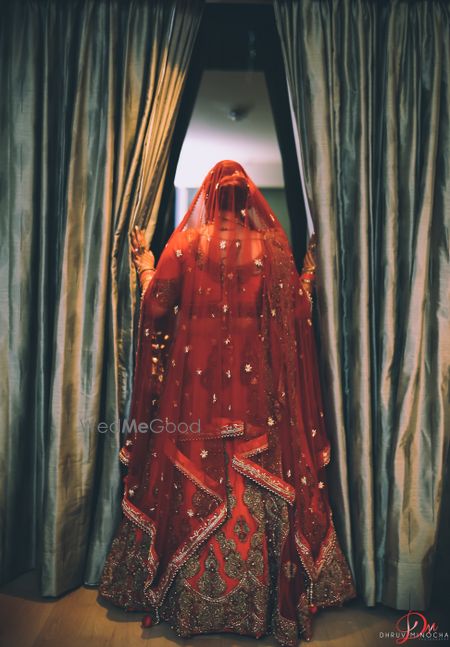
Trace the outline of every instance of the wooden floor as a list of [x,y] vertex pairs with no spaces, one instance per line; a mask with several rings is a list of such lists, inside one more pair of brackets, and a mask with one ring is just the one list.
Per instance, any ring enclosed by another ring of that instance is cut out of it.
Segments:
[[[35,572],[29,572],[0,590],[0,647],[167,647],[172,646],[195,647],[273,647],[278,644],[271,638],[257,640],[227,634],[200,636],[186,640],[178,638],[167,625],[160,625],[145,630],[140,627],[141,613],[126,613],[98,599],[96,588],[81,587],[56,600],[39,597]],[[313,640],[306,645],[326,647],[389,647],[396,644],[395,638],[380,637],[380,632],[395,632],[395,623],[404,613],[379,605],[369,608],[356,599],[349,602],[342,608],[322,610],[315,617]],[[450,632],[450,618],[445,618],[438,609],[426,613],[428,620],[438,622],[439,630]],[[450,640],[437,642],[426,640],[419,644],[437,644],[450,647]],[[418,642],[407,641],[407,646]]]

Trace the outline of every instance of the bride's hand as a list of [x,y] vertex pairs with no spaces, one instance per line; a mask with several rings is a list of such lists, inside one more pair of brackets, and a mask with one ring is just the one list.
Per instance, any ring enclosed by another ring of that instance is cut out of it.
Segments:
[[[155,265],[155,259],[153,253],[146,247],[145,234],[143,229],[139,230],[137,226],[131,231],[130,237],[132,256],[136,269],[139,275],[145,270],[153,270]],[[149,275],[149,272],[145,273]]]
[[306,294],[312,308],[313,288],[315,280],[316,258],[316,249],[317,243],[315,234],[313,234],[310,239],[306,255],[304,259],[302,271],[300,275],[300,281],[301,287]]
[[317,234],[313,233],[310,238],[307,251],[304,259],[302,272],[310,272],[314,273],[316,268],[316,252],[317,242],[316,235]]
[[155,269],[155,261],[153,253],[148,249],[146,248],[146,244],[144,230],[140,230],[136,226],[130,235],[131,248],[133,260],[134,263],[139,276],[141,291],[141,299],[143,299],[145,293],[154,275]]

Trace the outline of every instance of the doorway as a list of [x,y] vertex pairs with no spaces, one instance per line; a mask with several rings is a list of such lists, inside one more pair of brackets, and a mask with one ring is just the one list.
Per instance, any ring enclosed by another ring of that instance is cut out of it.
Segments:
[[206,4],[176,124],[161,207],[152,247],[157,257],[179,221],[186,211],[194,194],[209,169],[221,159],[233,159],[242,164],[268,201],[290,239],[298,270],[300,267],[307,245],[307,219],[299,172],[280,42],[276,27],[274,11],[271,5],[214,3]]

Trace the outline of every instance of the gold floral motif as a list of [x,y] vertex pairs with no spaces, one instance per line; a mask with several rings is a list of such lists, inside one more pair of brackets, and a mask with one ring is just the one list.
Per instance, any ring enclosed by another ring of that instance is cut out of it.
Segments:
[[245,542],[247,538],[250,529],[244,517],[240,516],[237,520],[234,527],[234,532],[237,536],[241,542]]
[[198,583],[198,590],[204,595],[214,599],[220,597],[226,589],[226,585],[218,571],[218,563],[212,544],[209,547],[209,554],[205,561],[205,570]]
[[241,579],[244,572],[244,565],[243,560],[240,554],[236,549],[236,545],[233,539],[227,539],[223,531],[219,531],[216,535],[217,540],[221,549],[224,560],[224,569],[228,577],[235,579]]

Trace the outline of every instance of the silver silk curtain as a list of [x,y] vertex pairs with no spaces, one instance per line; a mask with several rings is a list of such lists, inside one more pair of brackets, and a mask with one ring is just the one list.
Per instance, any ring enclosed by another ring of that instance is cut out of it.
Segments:
[[93,0],[63,2],[26,0],[2,4],[0,26],[0,187],[2,288],[0,294],[1,417],[0,454],[1,475],[0,512],[5,524],[0,533],[1,572],[3,581],[40,564],[41,593],[54,596],[82,583],[96,583],[120,513],[119,433],[98,433],[97,424],[123,420],[128,410],[133,366],[133,335],[136,287],[128,249],[128,232],[135,223],[146,227],[150,242],[156,221],[176,116],[202,12],[202,2]]
[[448,548],[436,558],[437,535],[450,511],[441,507],[450,429],[448,397],[450,348],[449,304],[450,124],[450,6],[447,2],[401,1],[275,0],[275,13],[282,46],[306,198],[318,237],[318,303],[324,387],[332,449],[330,492],[342,543],[354,569],[359,593],[369,606],[379,601],[398,609],[425,608],[429,603],[434,569],[448,568]]

